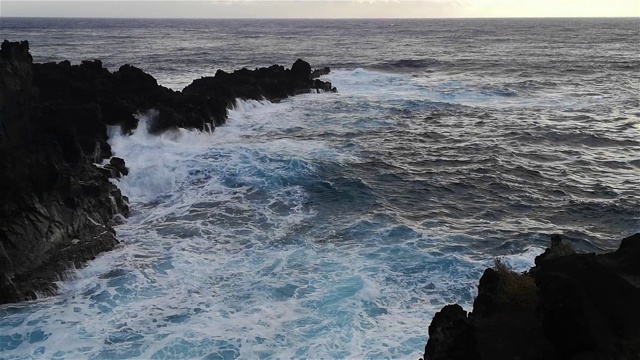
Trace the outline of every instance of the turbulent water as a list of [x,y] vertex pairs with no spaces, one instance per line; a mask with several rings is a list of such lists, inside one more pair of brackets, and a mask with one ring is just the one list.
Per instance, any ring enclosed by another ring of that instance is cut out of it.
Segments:
[[26,303],[0,306],[0,358],[204,358],[209,359],[262,358],[418,358],[424,349],[429,320],[445,303],[458,302],[470,309],[478,277],[495,256],[504,256],[515,268],[526,269],[554,233],[561,233],[583,251],[616,249],[619,239],[640,230],[640,28],[638,19],[532,20],[378,20],[306,21],[5,19],[0,22],[2,37],[13,40],[29,39],[35,62],[100,58],[110,70],[129,62],[154,75],[161,84],[179,90],[195,78],[213,74],[217,70],[291,63],[300,56],[316,67],[330,66],[333,72],[327,77],[340,92],[302,95],[277,103],[239,101],[230,112],[228,123],[209,134],[183,130],[157,137],[146,134],[144,117],[133,136],[122,136],[113,128],[110,141],[116,155],[125,158],[132,172],[117,185],[130,199],[134,215],[116,229],[124,245],[103,255],[60,283],[60,295]]

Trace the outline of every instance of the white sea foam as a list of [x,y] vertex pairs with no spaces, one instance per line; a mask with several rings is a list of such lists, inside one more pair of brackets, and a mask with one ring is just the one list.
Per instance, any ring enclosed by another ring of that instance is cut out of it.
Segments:
[[[373,100],[385,100],[383,102],[403,104],[405,108],[410,108],[413,102],[424,106],[424,102],[430,102],[434,107],[452,104],[494,109],[519,108],[535,106],[545,108],[554,108],[561,106],[571,109],[584,107],[589,104],[585,99],[574,97],[567,97],[563,88],[556,92],[542,93],[536,93],[532,96],[520,96],[517,91],[498,83],[494,84],[479,83],[475,80],[471,80],[463,76],[457,77],[449,75],[444,76],[440,75],[415,77],[405,74],[382,72],[358,68],[353,70],[339,70],[332,73],[331,79],[336,87],[342,92],[353,92],[366,99]],[[378,91],[382,88],[386,88],[384,92]]]
[[[241,65],[250,68],[307,54],[312,63],[366,65],[403,73],[337,69],[327,76],[340,93],[300,95],[277,104],[241,102],[230,113],[229,122],[212,133],[181,131],[150,138],[142,129],[131,137],[110,136],[117,155],[124,157],[133,172],[115,183],[130,197],[133,214],[116,231],[125,244],[101,256],[60,283],[61,295],[26,303],[0,306],[0,358],[156,358],[418,358],[423,351],[429,320],[446,303],[459,302],[469,311],[481,272],[499,254],[518,271],[528,268],[552,231],[590,240],[575,245],[590,251],[618,246],[610,240],[637,228],[638,181],[637,46],[637,21],[627,20],[605,27],[631,35],[613,37],[600,26],[576,23],[576,32],[528,21],[508,42],[493,22],[451,22],[443,32],[441,22],[377,22],[329,22],[127,21],[2,19],[3,30],[16,39],[29,27],[38,61],[58,61],[68,58],[75,64],[86,58],[101,58],[112,71],[125,62],[137,65],[171,88],[179,90],[196,78]],[[484,31],[482,42],[459,41],[477,29]],[[547,46],[548,36],[556,37],[563,46]],[[132,46],[121,52],[122,34]]]
[[528,270],[535,265],[534,262],[536,256],[541,255],[544,251],[544,249],[537,247],[527,247],[524,252],[517,254],[508,255],[503,257],[502,258],[509,267],[518,272],[523,272]]
[[[399,84],[394,94],[399,98],[416,90],[405,77],[362,71],[337,73],[334,80],[347,92],[362,89],[357,97],[340,94],[303,95],[274,105],[264,101],[238,101],[230,111],[228,123],[212,132],[181,130],[151,137],[146,131],[146,117],[140,117],[140,125],[130,137],[112,131],[110,142],[115,155],[125,158],[131,174],[115,182],[132,203],[133,215],[116,229],[124,244],[114,251],[106,253],[59,284],[62,295],[4,311],[0,326],[5,334],[0,340],[2,355],[11,358],[198,358],[418,358],[425,347],[427,325],[436,310],[448,303],[459,302],[469,308],[475,293],[475,285],[488,259],[465,251],[441,252],[441,235],[412,222],[378,218],[373,211],[336,217],[330,197],[342,170],[362,161],[346,147],[336,149],[331,139],[308,135],[394,125],[392,119],[374,119],[369,122],[321,115],[335,100],[356,104],[361,96],[383,96],[375,87],[376,81]],[[519,266],[533,257],[528,252],[508,258]],[[466,249],[466,243],[451,240],[447,245],[455,249]]]

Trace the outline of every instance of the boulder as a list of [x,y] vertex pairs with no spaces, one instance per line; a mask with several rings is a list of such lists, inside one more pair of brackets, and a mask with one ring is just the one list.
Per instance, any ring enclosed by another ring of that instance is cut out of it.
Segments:
[[110,172],[106,175],[109,177],[118,178],[128,175],[129,171],[125,164],[125,161],[121,158],[115,156],[110,159],[108,164],[103,167],[107,170]]
[[291,72],[295,78],[299,79],[300,80],[304,80],[311,79],[311,75],[312,71],[310,64],[303,60],[299,59],[297,59],[294,63],[291,68]]

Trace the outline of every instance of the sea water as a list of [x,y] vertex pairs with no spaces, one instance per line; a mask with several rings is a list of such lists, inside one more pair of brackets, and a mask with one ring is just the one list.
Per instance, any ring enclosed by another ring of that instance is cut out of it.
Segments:
[[330,66],[333,72],[323,78],[338,87],[338,93],[304,94],[276,103],[238,100],[229,111],[228,123],[210,132],[180,130],[153,137],[145,130],[154,113],[139,115],[140,125],[130,137],[110,128],[110,143],[115,154],[125,159],[131,173],[115,183],[131,201],[132,215],[115,229],[122,245],[78,270],[70,269],[56,296],[23,303],[0,306],[0,358],[154,358],[252,359],[257,358],[419,358],[424,349],[429,321],[444,304],[458,302],[470,311],[481,272],[499,255],[517,270],[526,270],[547,244],[550,234],[560,233],[582,251],[614,250],[621,238],[640,230],[640,58],[637,51],[638,19],[526,20],[184,20],[1,19],[2,36],[12,40],[29,39],[36,62],[100,58],[110,70],[129,62],[156,76],[160,84],[179,90],[199,76],[212,75],[217,70],[293,63],[300,56],[315,67]]

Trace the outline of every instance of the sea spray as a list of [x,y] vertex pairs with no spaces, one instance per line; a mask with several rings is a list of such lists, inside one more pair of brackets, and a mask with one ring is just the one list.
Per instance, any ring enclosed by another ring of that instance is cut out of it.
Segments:
[[[117,229],[122,245],[79,270],[77,279],[62,282],[60,296],[0,308],[0,358],[222,357],[263,358],[319,357],[336,358],[420,358],[432,314],[446,303],[462,303],[469,311],[479,276],[500,255],[519,270],[525,270],[553,233],[561,233],[580,250],[597,251],[616,248],[620,237],[640,230],[638,222],[637,55],[633,42],[639,35],[635,19],[504,20],[394,20],[394,27],[384,20],[305,21],[247,20],[67,20],[69,30],[57,20],[2,19],[3,35],[16,38],[32,27],[40,62],[102,58],[105,64],[137,64],[175,91],[216,70],[289,63],[303,53],[312,64],[332,66],[331,80],[340,93],[304,95],[275,104],[255,104],[256,108],[230,111],[228,122],[211,133],[190,132],[157,138],[111,136],[114,151],[131,165],[132,173],[116,183],[130,196],[134,214]],[[503,36],[506,26],[519,29],[512,37]],[[120,51],[124,33],[132,51]],[[548,45],[550,37],[563,47]],[[103,34],[88,40],[86,33]]]

